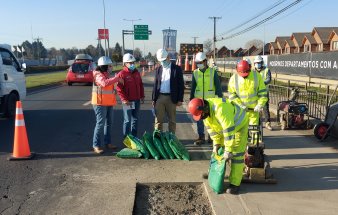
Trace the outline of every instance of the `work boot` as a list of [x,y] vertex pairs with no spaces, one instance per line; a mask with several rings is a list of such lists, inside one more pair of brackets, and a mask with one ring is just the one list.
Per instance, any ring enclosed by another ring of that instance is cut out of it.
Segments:
[[267,129],[271,131],[272,130],[271,123],[272,122],[266,122],[265,127]]
[[239,188],[241,187],[230,184],[228,188],[226,189],[226,193],[229,194],[237,195],[239,192]]
[[200,145],[205,143],[205,139],[204,136],[199,136],[199,138],[198,139],[194,141],[194,145]]
[[117,146],[116,146],[112,144],[107,144],[106,147],[108,149],[117,149]]
[[97,154],[103,154],[104,150],[103,150],[99,147],[93,147],[94,152]]

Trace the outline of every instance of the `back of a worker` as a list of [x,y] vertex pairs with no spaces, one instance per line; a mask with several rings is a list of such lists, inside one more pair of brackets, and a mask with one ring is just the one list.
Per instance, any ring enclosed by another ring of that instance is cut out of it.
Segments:
[[[190,101],[194,98],[200,98],[204,99],[217,97],[222,98],[222,91],[220,81],[218,77],[217,71],[213,68],[208,67],[206,56],[204,52],[198,52],[195,57],[195,61],[198,68],[193,71],[192,84],[190,96]],[[203,120],[201,120],[196,122],[197,126],[198,136],[197,140],[193,142],[195,145],[199,145],[205,143],[205,139],[204,128]],[[210,138],[208,138],[208,142],[212,142]]]
[[230,184],[226,191],[227,193],[234,194],[238,194],[242,178],[244,163],[244,154],[247,146],[248,128],[248,117],[243,109],[227,100],[224,98],[212,98],[203,100],[198,98],[194,98],[189,103],[188,110],[196,121],[203,120],[209,134],[213,142],[213,153],[217,153],[219,147],[224,147],[224,157],[225,161],[231,160],[231,169],[229,178]]
[[259,113],[262,109],[267,101],[267,91],[264,83],[260,74],[255,71],[251,71],[251,66],[246,60],[242,60],[238,62],[236,69],[237,69],[237,73],[233,74],[229,81],[228,87],[229,95],[229,99],[236,104],[247,111],[249,119],[249,125],[259,125]]

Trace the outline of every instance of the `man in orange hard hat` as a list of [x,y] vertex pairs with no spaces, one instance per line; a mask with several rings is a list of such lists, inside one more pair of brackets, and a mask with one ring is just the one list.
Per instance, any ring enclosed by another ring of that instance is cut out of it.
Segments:
[[206,99],[194,98],[188,103],[188,110],[195,121],[203,120],[205,126],[213,142],[213,153],[216,153],[220,147],[224,147],[224,158],[226,162],[231,160],[231,169],[229,178],[230,186],[227,188],[226,193],[233,194],[238,194],[242,178],[244,163],[244,154],[246,149],[248,133],[248,118],[245,111],[237,105],[224,98],[210,98]]

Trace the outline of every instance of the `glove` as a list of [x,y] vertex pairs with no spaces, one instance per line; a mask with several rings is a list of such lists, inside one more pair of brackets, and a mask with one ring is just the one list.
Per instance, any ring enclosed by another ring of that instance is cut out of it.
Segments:
[[224,159],[226,163],[227,161],[231,160],[231,159],[233,156],[232,152],[224,151]]
[[261,105],[257,104],[254,109],[254,112],[260,112],[261,111],[263,107]]
[[220,145],[216,144],[218,145],[214,145],[213,148],[213,152],[214,154],[218,154],[218,150],[220,147]]

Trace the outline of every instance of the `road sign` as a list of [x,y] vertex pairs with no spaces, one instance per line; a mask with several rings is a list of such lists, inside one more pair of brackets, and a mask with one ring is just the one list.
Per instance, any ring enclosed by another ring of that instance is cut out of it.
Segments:
[[149,39],[148,26],[149,25],[134,25],[134,39],[137,40],[147,40]]
[[107,29],[98,29],[98,38],[101,39],[109,39],[109,30]]

